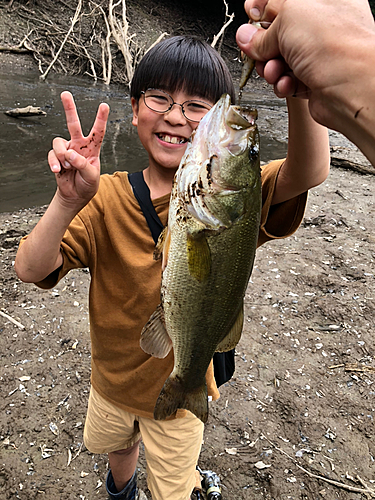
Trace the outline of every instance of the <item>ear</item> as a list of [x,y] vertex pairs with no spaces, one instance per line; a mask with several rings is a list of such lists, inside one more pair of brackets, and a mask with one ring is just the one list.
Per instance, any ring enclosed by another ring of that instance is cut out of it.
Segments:
[[133,96],[131,99],[131,103],[133,114],[132,124],[135,126],[139,125],[138,124],[138,118],[139,102]]

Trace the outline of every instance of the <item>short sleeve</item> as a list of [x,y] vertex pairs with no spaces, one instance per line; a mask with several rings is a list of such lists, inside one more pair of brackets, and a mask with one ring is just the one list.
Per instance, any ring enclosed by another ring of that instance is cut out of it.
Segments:
[[279,172],[285,160],[275,160],[262,168],[261,176],[262,180],[262,208],[260,229],[258,241],[258,246],[270,240],[275,239],[286,238],[295,232],[301,223],[304,215],[307,199],[307,191],[291,199],[276,205],[271,204]]

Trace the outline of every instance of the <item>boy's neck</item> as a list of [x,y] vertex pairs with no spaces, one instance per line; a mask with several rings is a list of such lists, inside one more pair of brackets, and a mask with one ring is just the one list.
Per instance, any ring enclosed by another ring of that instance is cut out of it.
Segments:
[[165,169],[161,170],[157,169],[152,169],[148,166],[143,172],[144,179],[150,191],[150,195],[151,199],[156,199],[170,193],[172,188],[173,180],[176,170],[172,169]]

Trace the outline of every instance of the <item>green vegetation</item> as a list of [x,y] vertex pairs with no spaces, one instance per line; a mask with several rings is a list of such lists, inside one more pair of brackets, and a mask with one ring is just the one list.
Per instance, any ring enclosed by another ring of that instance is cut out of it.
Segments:
[[375,0],[369,0],[369,2],[372,12],[375,18]]

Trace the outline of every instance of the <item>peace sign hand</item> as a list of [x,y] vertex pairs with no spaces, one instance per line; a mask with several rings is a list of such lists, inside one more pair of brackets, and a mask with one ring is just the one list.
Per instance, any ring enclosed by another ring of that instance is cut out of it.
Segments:
[[53,140],[53,149],[48,152],[48,162],[51,170],[55,175],[58,188],[57,194],[63,204],[78,211],[85,206],[96,193],[99,187],[100,171],[100,149],[104,138],[109,112],[109,105],[102,103],[99,107],[92,129],[87,137],[83,136],[81,125],[72,94],[66,91],[61,94],[61,98],[65,113],[68,130],[70,134],[70,141],[59,137]]

